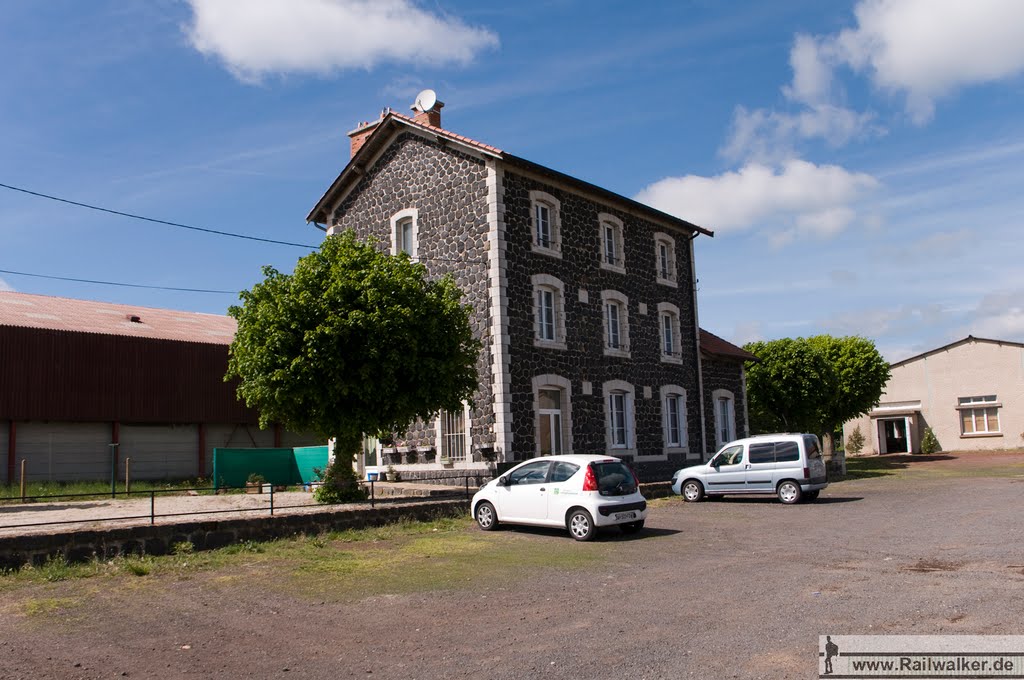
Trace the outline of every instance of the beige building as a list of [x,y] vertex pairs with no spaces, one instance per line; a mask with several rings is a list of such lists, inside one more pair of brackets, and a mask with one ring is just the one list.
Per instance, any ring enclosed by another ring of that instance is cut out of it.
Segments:
[[867,415],[844,424],[844,441],[858,425],[866,441],[862,453],[881,453],[920,452],[922,435],[930,426],[944,451],[1024,448],[1024,343],[969,337],[891,365],[892,375],[878,406]]

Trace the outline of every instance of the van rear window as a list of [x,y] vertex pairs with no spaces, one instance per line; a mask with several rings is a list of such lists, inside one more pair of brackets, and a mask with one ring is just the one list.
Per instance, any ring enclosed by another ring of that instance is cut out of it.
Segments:
[[804,443],[808,459],[821,458],[821,452],[817,437],[812,435],[804,435]]

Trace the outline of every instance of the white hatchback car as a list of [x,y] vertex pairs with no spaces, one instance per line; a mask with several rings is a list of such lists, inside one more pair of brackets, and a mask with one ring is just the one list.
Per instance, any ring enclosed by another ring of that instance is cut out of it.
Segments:
[[617,526],[629,534],[643,528],[648,505],[639,491],[639,482],[634,472],[619,458],[595,455],[557,455],[531,459],[518,465],[483,486],[472,498],[471,511],[479,526],[486,531],[492,530],[502,523],[557,527],[566,527],[575,540],[586,541],[594,537],[599,527]]

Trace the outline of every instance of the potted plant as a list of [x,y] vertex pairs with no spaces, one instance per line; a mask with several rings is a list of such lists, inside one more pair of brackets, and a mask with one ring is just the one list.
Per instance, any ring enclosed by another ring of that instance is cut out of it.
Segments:
[[395,482],[400,481],[400,473],[395,469],[393,465],[389,465],[387,468],[387,477],[388,481]]
[[246,480],[245,491],[248,494],[258,494],[262,492],[262,488],[266,481],[265,477],[258,473],[251,473]]
[[418,451],[414,449],[411,449],[405,453],[405,459],[406,463],[410,464],[414,464],[418,462]]

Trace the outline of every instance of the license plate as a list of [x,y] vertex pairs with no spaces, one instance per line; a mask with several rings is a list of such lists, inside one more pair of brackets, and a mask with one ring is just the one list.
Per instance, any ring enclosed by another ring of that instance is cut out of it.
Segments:
[[636,519],[636,512],[623,512],[621,513],[615,513],[613,518],[617,521],[624,520]]

